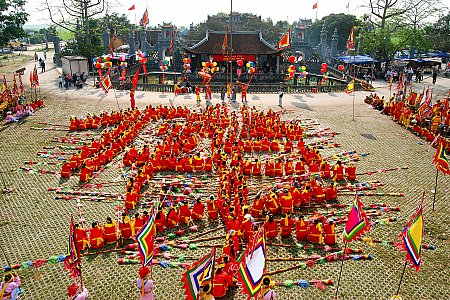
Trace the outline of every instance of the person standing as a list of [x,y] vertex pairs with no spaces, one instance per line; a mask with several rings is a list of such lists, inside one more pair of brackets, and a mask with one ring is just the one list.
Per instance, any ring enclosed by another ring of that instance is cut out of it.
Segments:
[[43,59],[41,62],[41,73],[45,72],[45,62]]
[[138,272],[139,276],[136,281],[136,285],[139,290],[140,294],[140,300],[153,300],[155,299],[155,295],[153,291],[154,285],[154,281],[147,277],[150,273],[150,271],[148,267],[141,267]]
[[278,106],[282,108],[283,108],[282,103],[282,99],[284,95],[284,93],[282,87],[280,87],[279,94],[279,104]]
[[437,71],[437,66],[435,66],[436,67],[433,67],[432,76],[432,80],[433,86],[436,82],[437,78],[437,74],[438,70]]
[[226,89],[224,85],[221,85],[221,96],[220,96],[222,101],[222,105],[225,101],[225,99]]
[[63,79],[61,74],[58,78],[58,82],[59,88],[62,88],[63,86]]

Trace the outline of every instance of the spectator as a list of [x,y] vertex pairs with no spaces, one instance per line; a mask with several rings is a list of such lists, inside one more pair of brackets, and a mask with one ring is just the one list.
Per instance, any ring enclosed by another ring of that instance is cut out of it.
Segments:
[[42,60],[40,65],[41,67],[41,73],[45,72],[45,62],[46,61]]
[[58,78],[59,88],[62,88],[63,86],[63,79],[61,74]]

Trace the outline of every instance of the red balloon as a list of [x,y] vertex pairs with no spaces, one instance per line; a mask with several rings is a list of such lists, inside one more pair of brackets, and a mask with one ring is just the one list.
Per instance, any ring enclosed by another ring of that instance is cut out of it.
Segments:
[[319,71],[323,74],[326,73],[326,69],[323,68]]
[[291,55],[289,58],[289,62],[294,63],[296,59],[295,56]]
[[100,69],[101,68],[101,64],[99,63],[98,63],[95,65],[96,69]]
[[237,63],[238,66],[241,67],[242,67],[244,63],[243,62],[242,60],[238,60]]
[[322,63],[321,65],[322,69],[327,69],[328,66],[327,63]]
[[107,56],[109,57],[106,57],[106,59],[108,62],[111,61],[111,57]]
[[102,61],[103,63],[103,59],[100,57],[98,57],[97,60],[97,62],[101,63]]
[[342,72],[345,68],[344,65],[339,65],[338,68],[338,70]]
[[190,64],[191,63],[191,59],[189,58],[187,58],[187,64]]

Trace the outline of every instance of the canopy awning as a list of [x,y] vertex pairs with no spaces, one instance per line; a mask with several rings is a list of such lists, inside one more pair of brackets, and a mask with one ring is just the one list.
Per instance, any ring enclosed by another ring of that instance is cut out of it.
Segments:
[[362,55],[358,55],[354,56],[341,56],[337,58],[338,60],[348,64],[372,64],[378,62],[378,61],[368,56]]

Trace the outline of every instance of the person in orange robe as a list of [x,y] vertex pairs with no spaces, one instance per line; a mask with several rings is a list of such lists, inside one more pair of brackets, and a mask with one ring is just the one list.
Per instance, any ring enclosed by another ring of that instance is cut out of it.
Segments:
[[278,225],[277,220],[274,219],[272,214],[270,214],[267,221],[264,224],[264,230],[266,238],[271,239],[273,239],[277,237],[278,233]]
[[173,206],[169,209],[169,210],[167,214],[167,219],[166,226],[169,228],[173,228],[178,225],[179,219],[179,217],[177,209]]
[[310,243],[321,244],[323,243],[322,231],[322,227],[318,219],[314,219],[314,220],[309,226],[308,238],[307,238]]
[[80,224],[75,224],[74,227],[74,232],[76,244],[79,251],[84,251],[89,244],[88,239],[87,230],[79,225]]
[[249,213],[244,216],[244,220],[242,222],[241,227],[242,237],[244,241],[251,241],[254,233],[252,222],[252,217]]
[[270,146],[270,150],[273,152],[279,152],[280,150],[280,144],[278,140],[277,139],[273,139]]
[[204,204],[201,202],[201,198],[199,197],[194,204],[192,211],[192,220],[195,220],[202,221],[203,219],[205,208]]
[[283,188],[283,193],[280,198],[280,203],[282,211],[282,213],[288,213],[286,212],[293,213],[293,199],[292,195],[286,187],[284,190]]
[[294,168],[291,160],[289,158],[286,162],[285,160],[284,166],[285,174],[286,176],[290,176],[290,175],[294,174]]
[[104,231],[97,221],[96,221],[92,223],[92,227],[90,230],[90,244],[92,248],[96,249],[104,246]]
[[125,208],[129,210],[130,210],[134,209],[139,197],[138,196],[137,192],[134,190],[132,186],[130,186],[126,193],[125,200]]
[[233,279],[231,275],[225,272],[224,272],[222,268],[218,268],[214,276],[213,283],[212,293],[211,293],[214,297],[215,298],[220,298],[225,296],[227,292],[229,287],[229,283],[232,282]]
[[291,218],[291,212],[287,211],[284,218],[280,220],[280,232],[279,232],[282,237],[287,237],[291,236],[292,232],[292,227],[294,226],[295,220],[294,218]]
[[308,236],[308,221],[306,221],[305,223],[304,218],[302,214],[297,220],[295,226],[296,237],[298,241],[306,241]]
[[143,222],[143,217],[138,213],[136,213],[134,217],[134,221],[132,225],[133,232],[133,236],[135,236],[145,224]]
[[319,183],[315,185],[313,189],[314,201],[316,203],[324,203],[325,201],[325,192],[321,183],[319,181]]
[[325,161],[322,161],[321,165],[320,163],[320,168],[321,176],[323,179],[327,179],[331,178],[331,169],[329,163]]
[[281,160],[282,159],[277,159],[276,163],[275,161],[274,170],[274,176],[278,177],[282,177],[283,175],[283,164]]
[[337,236],[335,230],[335,225],[333,220],[329,220],[328,222],[323,225],[323,229],[324,243],[328,245],[333,245],[337,243]]
[[117,242],[118,238],[117,237],[117,227],[115,222],[109,217],[107,217],[106,222],[104,226],[104,239],[106,244],[118,243]]
[[255,176],[260,176],[262,175],[262,171],[261,164],[258,160],[259,159],[255,159],[255,161],[256,162],[252,163],[252,175]]
[[268,212],[272,214],[275,214],[279,212],[280,210],[280,209],[278,201],[278,197],[274,190],[265,198],[265,207]]
[[262,213],[264,206],[264,202],[262,197],[261,196],[261,192],[259,192],[256,196],[253,202],[251,209],[251,215],[255,218],[259,217],[263,214]]

